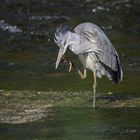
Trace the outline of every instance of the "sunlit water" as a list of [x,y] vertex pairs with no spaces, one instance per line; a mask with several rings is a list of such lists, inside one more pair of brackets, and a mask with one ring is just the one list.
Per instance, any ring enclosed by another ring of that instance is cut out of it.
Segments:
[[[50,91],[57,90],[61,91],[65,90],[78,91],[90,91],[92,86],[92,78],[91,73],[88,74],[88,78],[84,81],[80,79],[74,71],[70,74],[68,74],[68,67],[62,64],[57,72],[54,68],[58,48],[54,43],[54,34],[56,27],[62,24],[67,24],[73,28],[79,23],[89,21],[94,23],[101,27],[113,43],[119,54],[124,74],[124,79],[123,84],[116,86],[106,79],[98,80],[98,94],[112,92],[122,96],[130,96],[139,97],[140,87],[139,88],[140,70],[140,8],[140,2],[137,0],[118,0],[114,1],[98,0],[70,0],[66,1],[62,0],[24,1],[18,1],[2,0],[0,7],[0,89],[6,89],[11,90],[15,89],[24,90],[39,90]],[[98,140],[103,139],[121,140],[128,139],[140,139],[140,123],[139,118],[140,114],[138,108],[126,109],[98,109],[93,111],[91,108],[62,108],[58,107],[54,109],[54,113],[49,119],[47,116],[41,121],[31,123],[14,125],[8,124],[0,124],[0,139],[51,139],[53,140],[58,139],[72,140],[83,139],[87,140],[96,139]],[[78,65],[77,57],[70,54]]]

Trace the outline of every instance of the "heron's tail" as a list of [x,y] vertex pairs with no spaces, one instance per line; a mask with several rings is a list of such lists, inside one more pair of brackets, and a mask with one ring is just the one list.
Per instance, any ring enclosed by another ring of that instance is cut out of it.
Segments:
[[118,84],[118,83],[122,82],[123,76],[123,74],[122,69],[120,65],[119,59],[116,55],[116,59],[117,63],[116,61],[117,65],[117,70],[115,71],[109,68],[107,70],[109,73],[111,77],[111,79],[114,83]]
[[117,61],[117,71],[114,71],[114,76],[112,77],[113,79],[112,80],[116,83],[122,82],[123,76],[122,68],[121,68],[118,58]]
[[118,57],[116,57],[117,62],[116,60],[117,66],[117,67],[116,71],[112,70],[112,69],[100,61],[100,62],[107,72],[107,74],[106,74],[109,79],[113,81],[113,82],[117,84],[121,82],[122,82],[123,76],[122,67],[121,69],[120,63]]

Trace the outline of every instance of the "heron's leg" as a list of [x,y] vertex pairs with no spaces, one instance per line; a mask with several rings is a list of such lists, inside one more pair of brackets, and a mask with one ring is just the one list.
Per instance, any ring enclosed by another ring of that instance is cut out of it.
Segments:
[[87,76],[87,71],[84,67],[84,78],[88,77]]
[[85,79],[87,76],[87,71],[84,67],[84,72],[83,74],[77,66],[76,69],[81,78],[81,79]]
[[96,106],[96,84],[97,86],[96,77],[96,70],[93,74],[94,79],[93,88],[93,108],[97,107]]

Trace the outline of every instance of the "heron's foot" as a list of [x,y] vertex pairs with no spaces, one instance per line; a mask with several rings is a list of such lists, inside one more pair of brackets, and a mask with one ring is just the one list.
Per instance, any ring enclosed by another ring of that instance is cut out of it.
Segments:
[[86,78],[85,76],[81,75],[80,76],[82,80]]
[[85,79],[87,76],[87,72],[85,68],[84,69],[84,73],[81,72],[79,68],[78,70],[77,66],[76,69],[81,78],[81,79]]
[[62,60],[63,58],[65,64],[66,62],[69,66],[69,70],[67,71],[71,72],[73,65],[73,64],[70,58],[68,57],[64,57],[63,55]]

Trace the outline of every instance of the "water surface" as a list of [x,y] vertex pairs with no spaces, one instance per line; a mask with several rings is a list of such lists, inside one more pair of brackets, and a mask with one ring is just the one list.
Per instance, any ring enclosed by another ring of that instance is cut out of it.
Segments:
[[140,137],[139,132],[140,134],[140,130],[139,123],[140,123],[139,116],[139,108],[135,108],[123,109],[120,108],[116,109],[102,109],[94,110],[94,112],[92,108],[82,108],[62,107],[57,107],[59,108],[55,108],[55,112],[52,113],[54,113],[50,118],[49,116],[41,121],[31,123],[21,124],[4,124],[0,125],[0,138],[3,139],[36,139],[43,140],[47,139],[54,140],[66,140],[64,139],[71,140],[78,140],[76,139],[89,140],[93,139],[102,140],[106,139],[113,140],[122,140],[129,139],[129,140],[133,139],[138,140]]

